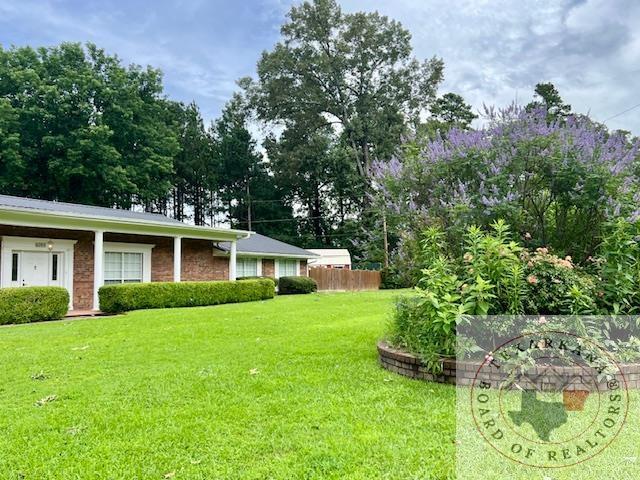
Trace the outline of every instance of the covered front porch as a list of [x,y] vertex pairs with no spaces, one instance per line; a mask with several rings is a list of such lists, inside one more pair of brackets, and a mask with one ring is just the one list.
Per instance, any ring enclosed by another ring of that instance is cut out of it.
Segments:
[[[61,213],[46,213],[23,211],[0,212],[0,287],[47,286],[62,286],[70,293],[70,311],[77,313],[97,312],[99,308],[98,289],[105,284],[144,282],[170,282],[216,280],[236,280],[236,241],[247,236],[248,232],[193,226],[170,220],[165,221],[89,218]],[[226,256],[214,255],[214,246],[219,242],[230,242],[234,246]]]

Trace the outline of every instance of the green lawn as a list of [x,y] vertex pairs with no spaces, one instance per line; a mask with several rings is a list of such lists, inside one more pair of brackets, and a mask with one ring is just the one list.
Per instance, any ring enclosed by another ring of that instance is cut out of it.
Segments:
[[198,308],[133,312],[124,316],[0,328],[0,478],[5,479],[314,479],[368,479],[385,478],[446,479],[454,476],[455,392],[449,387],[408,380],[379,368],[374,343],[383,336],[394,292],[372,292],[279,297],[265,302]]

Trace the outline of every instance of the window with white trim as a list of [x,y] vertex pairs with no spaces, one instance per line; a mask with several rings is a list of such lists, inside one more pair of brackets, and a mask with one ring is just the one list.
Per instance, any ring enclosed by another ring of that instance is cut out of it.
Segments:
[[239,277],[258,276],[257,258],[237,258],[236,263],[236,276]]
[[143,253],[121,252],[105,252],[104,263],[104,283],[107,285],[111,284],[132,283],[139,283],[143,282]]
[[297,260],[282,259],[284,260],[278,260],[278,271],[279,277],[290,276],[297,276]]

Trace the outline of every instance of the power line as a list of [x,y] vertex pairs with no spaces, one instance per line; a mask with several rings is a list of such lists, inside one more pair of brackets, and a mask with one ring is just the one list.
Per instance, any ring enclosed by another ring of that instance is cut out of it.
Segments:
[[266,200],[258,199],[256,200],[252,200],[252,203],[256,204],[257,203],[282,203],[289,202],[291,201],[286,199],[282,199]]
[[[336,217],[328,214],[326,215],[312,216],[308,216],[285,218],[276,219],[258,220],[252,220],[251,224],[266,223],[291,222],[298,222],[308,220],[321,219],[332,220]],[[381,210],[378,208],[367,209],[362,210],[357,214],[374,213],[380,213]],[[247,220],[241,220],[236,223],[247,223]]]
[[616,118],[637,108],[640,107],[640,103],[637,104],[610,117],[604,120],[603,123],[615,118]]
[[[357,235],[362,233],[362,231],[356,231],[348,233],[333,233],[316,235],[315,233],[309,234],[314,237],[327,237],[331,238],[336,237],[347,237]],[[277,234],[276,236],[279,238],[285,238],[299,240],[300,238],[299,236],[289,235],[285,235]]]

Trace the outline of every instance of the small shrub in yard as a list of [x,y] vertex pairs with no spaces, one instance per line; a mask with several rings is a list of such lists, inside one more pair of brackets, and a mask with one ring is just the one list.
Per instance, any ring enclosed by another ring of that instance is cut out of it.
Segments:
[[380,271],[381,275],[381,280],[380,289],[394,289],[409,288],[415,286],[415,282],[413,282],[411,278],[406,275],[403,275],[401,271],[397,268],[393,266],[387,267],[389,268],[384,268]]
[[317,291],[317,284],[315,280],[309,277],[299,276],[289,276],[287,277],[280,277],[278,293],[283,295],[290,294],[308,294]]
[[274,298],[275,290],[274,282],[266,279],[259,280],[195,282],[172,283],[166,282],[144,283],[102,286],[99,291],[100,308],[104,313],[116,313],[141,309],[202,306],[253,301]]
[[277,288],[278,282],[278,280],[272,277],[266,276],[244,276],[242,277],[238,277],[235,279],[239,281],[244,280],[258,280],[262,279],[271,280]]
[[61,319],[67,313],[69,305],[69,295],[66,289],[59,287],[23,287],[19,288],[6,288],[0,289],[0,324],[14,324],[44,321]]
[[526,312],[530,314],[591,314],[597,312],[595,280],[592,276],[585,273],[573,264],[571,257],[560,258],[550,253],[547,248],[542,247],[536,249],[534,253],[524,252],[522,258],[526,265],[525,270],[526,280],[528,285],[526,299],[524,303]]

